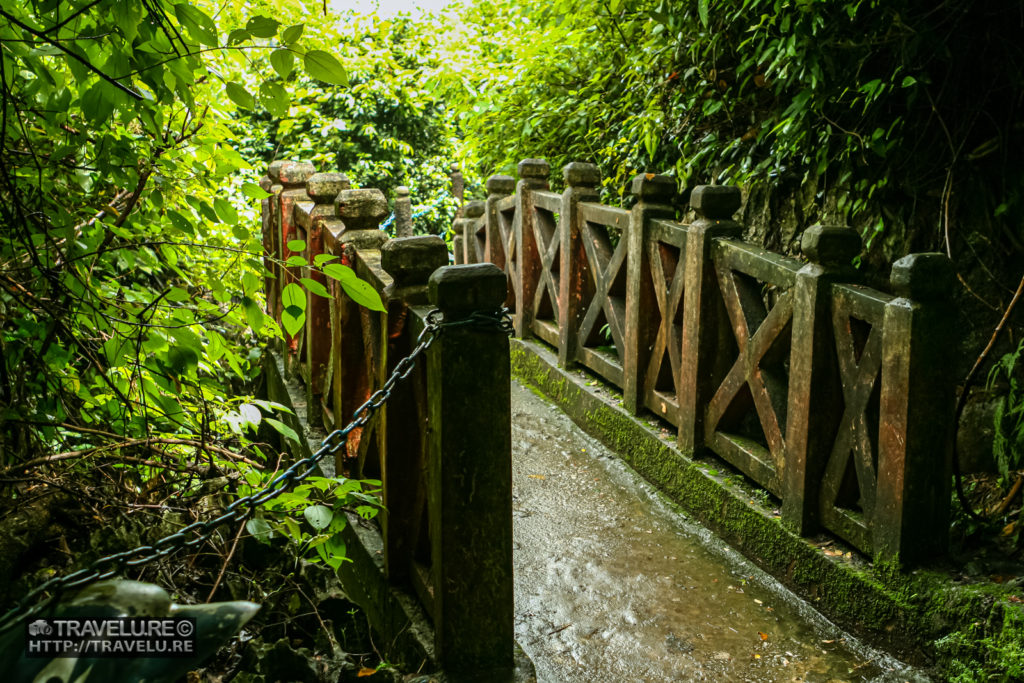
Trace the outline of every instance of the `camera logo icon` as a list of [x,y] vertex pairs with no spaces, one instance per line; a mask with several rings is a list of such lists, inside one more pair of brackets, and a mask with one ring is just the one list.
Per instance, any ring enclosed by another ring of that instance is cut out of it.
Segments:
[[28,625],[28,631],[30,636],[40,636],[51,635],[53,632],[53,628],[45,619],[39,619]]

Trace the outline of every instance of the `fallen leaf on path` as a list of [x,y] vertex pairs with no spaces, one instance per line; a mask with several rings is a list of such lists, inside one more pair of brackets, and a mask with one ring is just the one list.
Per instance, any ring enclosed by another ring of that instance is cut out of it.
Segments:
[[530,474],[529,477],[532,478],[536,479],[545,480],[546,476],[545,475],[537,474]]
[[357,673],[357,677],[367,677],[375,675],[378,671],[375,669],[366,667],[362,667]]
[[759,636],[762,641],[766,641],[768,638],[768,634],[764,632],[758,631]]

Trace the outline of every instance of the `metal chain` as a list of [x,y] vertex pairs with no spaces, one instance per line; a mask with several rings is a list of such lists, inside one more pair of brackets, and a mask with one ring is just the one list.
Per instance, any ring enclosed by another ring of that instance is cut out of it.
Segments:
[[[67,575],[49,579],[30,591],[10,610],[0,618],[0,634],[17,624],[39,613],[51,604],[65,591],[112,577],[125,567],[137,567],[169,555],[179,549],[197,546],[212,536],[219,526],[231,522],[244,520],[253,514],[259,506],[277,497],[296,484],[311,476],[320,461],[344,447],[348,436],[353,430],[366,425],[376,412],[390,397],[395,386],[410,375],[417,358],[427,350],[445,328],[469,325],[483,329],[495,329],[511,335],[512,327],[507,308],[489,312],[475,312],[459,320],[445,321],[440,310],[434,309],[426,316],[424,328],[417,338],[414,349],[397,363],[389,378],[353,414],[352,422],[332,432],[323,440],[319,449],[309,457],[298,460],[261,490],[236,500],[227,506],[224,513],[214,519],[193,523],[150,544],[97,559],[87,567]],[[51,595],[28,606],[46,591],[52,591]]]

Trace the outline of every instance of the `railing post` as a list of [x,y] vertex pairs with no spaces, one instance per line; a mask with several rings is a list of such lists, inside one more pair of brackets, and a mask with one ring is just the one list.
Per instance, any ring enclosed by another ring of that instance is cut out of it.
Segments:
[[740,237],[741,227],[730,218],[739,207],[741,200],[739,188],[730,186],[697,186],[691,193],[691,206],[699,217],[689,227],[687,238],[684,292],[684,310],[679,401],[680,405],[679,441],[681,449],[697,457],[705,446],[704,428],[706,408],[715,390],[715,372],[722,361],[716,361],[719,334],[725,313],[721,300],[712,251],[715,237]]
[[801,246],[802,252],[811,261],[797,273],[793,293],[793,320],[789,376],[789,386],[783,479],[782,520],[799,535],[813,534],[818,525],[820,486],[843,411],[843,395],[837,363],[831,311],[832,284],[857,279],[851,261],[860,252],[862,241],[857,231],[849,228],[816,225],[803,232]]
[[455,234],[453,242],[455,260],[457,264],[470,264],[480,262],[476,250],[476,242],[475,231],[478,220],[484,213],[485,203],[479,200],[475,200],[467,203],[464,208],[463,217],[455,220],[453,227]]
[[[332,392],[336,426],[344,425],[358,406],[368,397],[369,388],[383,382],[386,369],[387,326],[374,321],[374,313],[357,305],[341,293],[341,287],[332,281],[332,360]],[[379,224],[387,214],[387,201],[378,189],[348,189],[340,191],[335,200],[336,215],[342,228],[331,236],[331,253],[340,257],[341,265],[356,267],[355,249],[361,249],[367,259],[380,258],[379,251],[387,236],[379,229]],[[343,471],[345,463],[345,452],[336,453],[337,472]],[[368,354],[367,348],[377,351]],[[349,443],[362,438],[361,434]]]
[[651,287],[645,287],[644,273],[648,266],[647,246],[649,223],[652,218],[674,218],[674,210],[670,203],[678,190],[674,178],[662,175],[640,174],[633,179],[631,189],[638,202],[631,209],[627,239],[627,274],[624,335],[625,347],[622,354],[623,370],[623,406],[634,415],[642,408],[642,384],[650,353],[650,346],[657,329],[652,320],[651,314],[656,305]]
[[[500,674],[488,675],[487,670],[511,670],[513,662],[513,616],[510,388],[509,342],[505,333],[496,326],[447,326],[431,348],[428,371],[430,431],[429,474],[430,527],[435,605],[436,653],[445,671],[474,672],[475,680],[497,680]],[[507,276],[492,263],[442,267],[429,280],[430,301],[443,312],[445,323],[463,319],[475,311],[495,312],[506,299]]]
[[516,209],[514,222],[515,250],[514,256],[505,254],[514,265],[512,273],[515,290],[516,309],[514,315],[515,335],[521,338],[528,336],[532,321],[533,302],[541,269],[540,255],[533,227],[534,216],[532,194],[533,189],[548,189],[549,164],[543,159],[524,159],[518,163],[519,182],[516,187]]
[[457,202],[458,206],[456,218],[462,217],[465,184],[463,175],[459,169],[457,164],[452,164],[450,173],[452,194]]
[[485,204],[486,228],[485,261],[491,263],[504,270],[506,266],[506,255],[509,245],[502,243],[501,232],[498,224],[497,203],[514,192],[515,188],[515,181],[511,176],[503,175],[493,175],[486,182],[486,187],[488,194]]
[[[305,325],[305,357],[309,421],[315,424],[322,424],[323,417],[320,405],[330,360],[331,348],[330,299],[308,292]],[[306,189],[314,204],[308,213],[308,224],[304,226],[306,233],[306,250],[304,255],[309,265],[303,268],[303,275],[327,287],[326,279],[315,265],[315,258],[325,252],[325,231],[330,229],[329,224],[335,220],[335,200],[339,192],[350,188],[350,181],[344,173],[327,172],[314,174],[308,179]]]
[[954,345],[950,302],[954,281],[953,263],[942,253],[905,255],[892,266],[891,283],[897,298],[886,304],[883,322],[878,468],[873,534],[875,556],[911,563],[947,551],[950,507],[952,459],[951,449],[954,406],[953,359]]
[[398,186],[396,189],[396,197],[394,203],[394,214],[395,236],[399,238],[413,236],[412,213],[410,193],[408,186]]
[[264,237],[265,263],[269,260],[268,268],[271,274],[267,279],[268,287],[266,291],[267,314],[280,324],[280,295],[283,284],[283,269],[280,264],[283,259],[283,246],[280,242],[281,235],[280,222],[280,195],[284,188],[280,181],[280,171],[283,161],[275,161],[268,165],[268,174],[260,185],[273,196],[264,199]]
[[[310,162],[300,162],[283,162],[278,169],[278,176],[283,189],[278,196],[278,215],[280,223],[280,258],[286,262],[289,257],[302,254],[288,248],[289,242],[300,238],[293,208],[297,201],[310,201],[306,189],[306,183],[310,177],[316,173],[316,169]],[[291,282],[297,282],[301,274],[301,267],[285,267],[278,285],[282,289]],[[291,357],[298,353],[299,337],[285,333],[287,355]]]
[[[427,399],[421,367],[417,367],[411,380],[397,384],[385,406],[386,453],[382,460],[383,510],[381,515],[387,576],[394,584],[408,581],[421,526],[420,513],[424,508],[424,486],[420,486],[426,475],[426,437],[428,421]],[[448,252],[443,240],[439,236],[429,235],[393,239],[384,244],[381,250],[381,266],[394,280],[384,291],[387,301],[390,338],[388,372],[392,372],[396,360],[411,353],[413,339],[410,335],[409,306],[427,304],[427,279],[435,270],[448,264]]]
[[579,202],[594,202],[599,199],[600,171],[595,164],[571,161],[562,168],[565,184],[559,216],[559,308],[561,315],[559,322],[559,365],[568,369],[575,362],[579,324],[584,313],[582,305],[582,295],[584,284],[586,256],[581,238],[581,225],[582,217],[579,207]]

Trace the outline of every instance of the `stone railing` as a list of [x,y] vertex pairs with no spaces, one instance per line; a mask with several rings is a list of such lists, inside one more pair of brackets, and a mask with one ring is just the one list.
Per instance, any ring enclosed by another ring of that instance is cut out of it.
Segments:
[[[434,625],[434,656],[447,672],[470,671],[489,680],[502,680],[513,665],[513,622],[509,341],[505,331],[469,325],[446,327],[366,426],[354,430],[336,456],[337,473],[382,480],[384,510],[380,517],[384,568],[388,581],[417,595]],[[493,265],[450,266],[446,244],[438,237],[400,237],[389,241],[379,227],[389,208],[379,189],[352,189],[343,173],[317,173],[309,163],[273,163],[261,185],[273,195],[263,201],[263,236],[267,259],[267,311],[281,321],[283,286],[309,277],[328,288],[330,298],[307,293],[305,327],[284,343],[285,371],[305,383],[308,423],[330,430],[344,427],[384,383],[399,361],[413,350],[432,310],[438,308],[447,324],[478,312],[494,313],[506,299],[506,276]],[[323,253],[350,268],[381,297],[385,312],[362,307],[346,295],[336,279],[326,278],[313,265]],[[398,234],[407,232],[408,191],[397,197]],[[294,255],[287,247],[296,240],[304,241],[305,250]],[[287,266],[287,259],[299,255],[309,266]]]
[[893,264],[890,294],[861,286],[851,262],[861,249],[860,235],[848,228],[815,226],[802,236],[803,262],[741,241],[742,226],[731,220],[742,199],[738,187],[702,186],[691,190],[692,223],[676,222],[674,178],[649,174],[636,177],[631,187],[636,202],[630,210],[598,204],[599,170],[592,164],[572,163],[563,168],[564,192],[550,191],[547,162],[527,159],[518,165],[519,180],[499,175],[487,180],[487,200],[468,203],[456,224],[456,263],[491,262],[506,271],[517,337],[535,337],[556,348],[562,366],[582,365],[622,391],[623,406],[636,415],[646,410],[677,427],[680,449],[696,458],[713,452],[780,500],[782,519],[805,536],[823,527],[870,555],[910,562],[944,552],[948,538],[953,384],[950,377],[949,304],[953,278],[950,261],[941,254],[912,254]]

